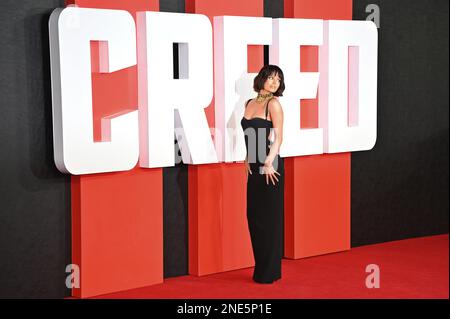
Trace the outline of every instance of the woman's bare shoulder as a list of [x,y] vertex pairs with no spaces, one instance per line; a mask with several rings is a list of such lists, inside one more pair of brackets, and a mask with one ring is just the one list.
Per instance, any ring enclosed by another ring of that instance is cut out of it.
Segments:
[[280,102],[278,98],[279,97],[274,97],[268,102],[268,106],[270,110],[275,110],[273,111],[282,110],[282,107]]

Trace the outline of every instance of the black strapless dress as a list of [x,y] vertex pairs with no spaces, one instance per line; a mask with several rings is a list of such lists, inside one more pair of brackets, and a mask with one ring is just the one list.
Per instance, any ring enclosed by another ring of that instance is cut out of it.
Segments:
[[[260,283],[270,283],[281,278],[281,262],[284,250],[284,161],[278,154],[273,162],[273,166],[281,175],[276,175],[279,180],[274,186],[269,178],[269,184],[266,183],[266,175],[260,173],[260,167],[264,165],[264,161],[270,150],[270,144],[269,135],[273,125],[271,121],[267,120],[268,106],[268,101],[265,107],[265,119],[257,117],[250,119],[242,118],[241,125],[244,131],[247,154],[251,169],[252,174],[248,174],[247,189],[247,218],[255,262],[255,266],[253,276],[253,280]],[[258,156],[259,149],[262,155]]]

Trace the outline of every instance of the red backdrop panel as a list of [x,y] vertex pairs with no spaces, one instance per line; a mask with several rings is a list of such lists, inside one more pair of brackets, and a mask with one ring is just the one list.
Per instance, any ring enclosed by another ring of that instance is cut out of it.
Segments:
[[[86,297],[154,284],[163,282],[163,267],[162,218],[163,214],[162,193],[162,169],[141,169],[137,167],[130,171],[124,172],[77,176],[72,176],[72,247],[73,263],[79,264],[81,273],[81,288],[72,290],[75,297]],[[135,66],[109,74],[92,73],[94,128],[94,140],[100,141],[100,118],[128,109],[137,109],[137,68]],[[66,3],[86,7],[128,10],[134,17],[137,11],[159,11],[159,1],[135,0],[112,1],[76,0]],[[96,45],[94,41],[92,47],[94,51]],[[94,55],[93,65],[97,62]]]
[[[294,259],[350,249],[350,215],[351,153],[338,153],[336,154],[328,154],[286,158],[285,213],[285,256]],[[337,19],[352,20],[352,0],[285,0],[285,18],[293,18],[322,19],[326,20]],[[301,128],[307,128],[318,127],[318,99],[302,100],[301,113]],[[301,71],[318,71],[317,47],[313,46],[301,47]]]
[[[218,163],[220,164],[189,166],[189,274],[202,275],[247,267],[254,265],[250,239],[246,217],[246,179],[244,163]],[[240,1],[236,0],[220,0],[215,1],[203,0],[186,0],[186,12],[207,15],[213,25],[213,16],[227,15],[240,16],[263,16],[263,0],[257,0]],[[263,65],[264,57],[263,46],[252,45],[248,46],[248,72],[258,72]],[[215,127],[214,114],[214,99],[210,106],[205,109],[206,116],[210,127]]]

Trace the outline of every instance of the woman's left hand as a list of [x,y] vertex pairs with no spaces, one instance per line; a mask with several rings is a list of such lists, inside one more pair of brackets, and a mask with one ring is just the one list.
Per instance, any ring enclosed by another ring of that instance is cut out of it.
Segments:
[[281,175],[281,174],[274,169],[272,165],[272,160],[268,159],[265,161],[264,168],[264,174],[266,174],[266,180],[267,186],[269,183],[269,179],[275,186],[275,179],[277,182],[279,181],[276,175],[276,174]]

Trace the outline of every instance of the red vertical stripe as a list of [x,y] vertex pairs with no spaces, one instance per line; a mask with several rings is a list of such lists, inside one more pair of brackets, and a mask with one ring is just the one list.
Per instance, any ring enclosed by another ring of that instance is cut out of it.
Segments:
[[[298,258],[346,250],[350,249],[350,211],[351,153],[338,153],[286,158],[285,213],[285,253],[288,258]],[[291,18],[322,19],[326,20],[335,19],[352,20],[352,0],[285,0],[285,17]],[[318,127],[317,99],[302,101],[301,118],[301,124],[302,128]],[[301,50],[301,71],[317,71],[317,47],[306,47]]]
[[[142,169],[138,168],[125,172],[77,176],[72,176],[72,260],[81,267],[81,288],[73,290],[73,295],[79,297],[87,297],[159,283],[163,282],[163,251],[162,216],[163,212],[162,195],[162,169]],[[92,73],[94,125],[94,137],[96,141],[100,141],[100,119],[104,117],[126,109],[137,109],[137,68],[135,66],[109,74]],[[130,1],[84,0],[68,1],[84,7],[128,10],[135,18],[135,11],[159,11],[159,1],[135,0]]]

